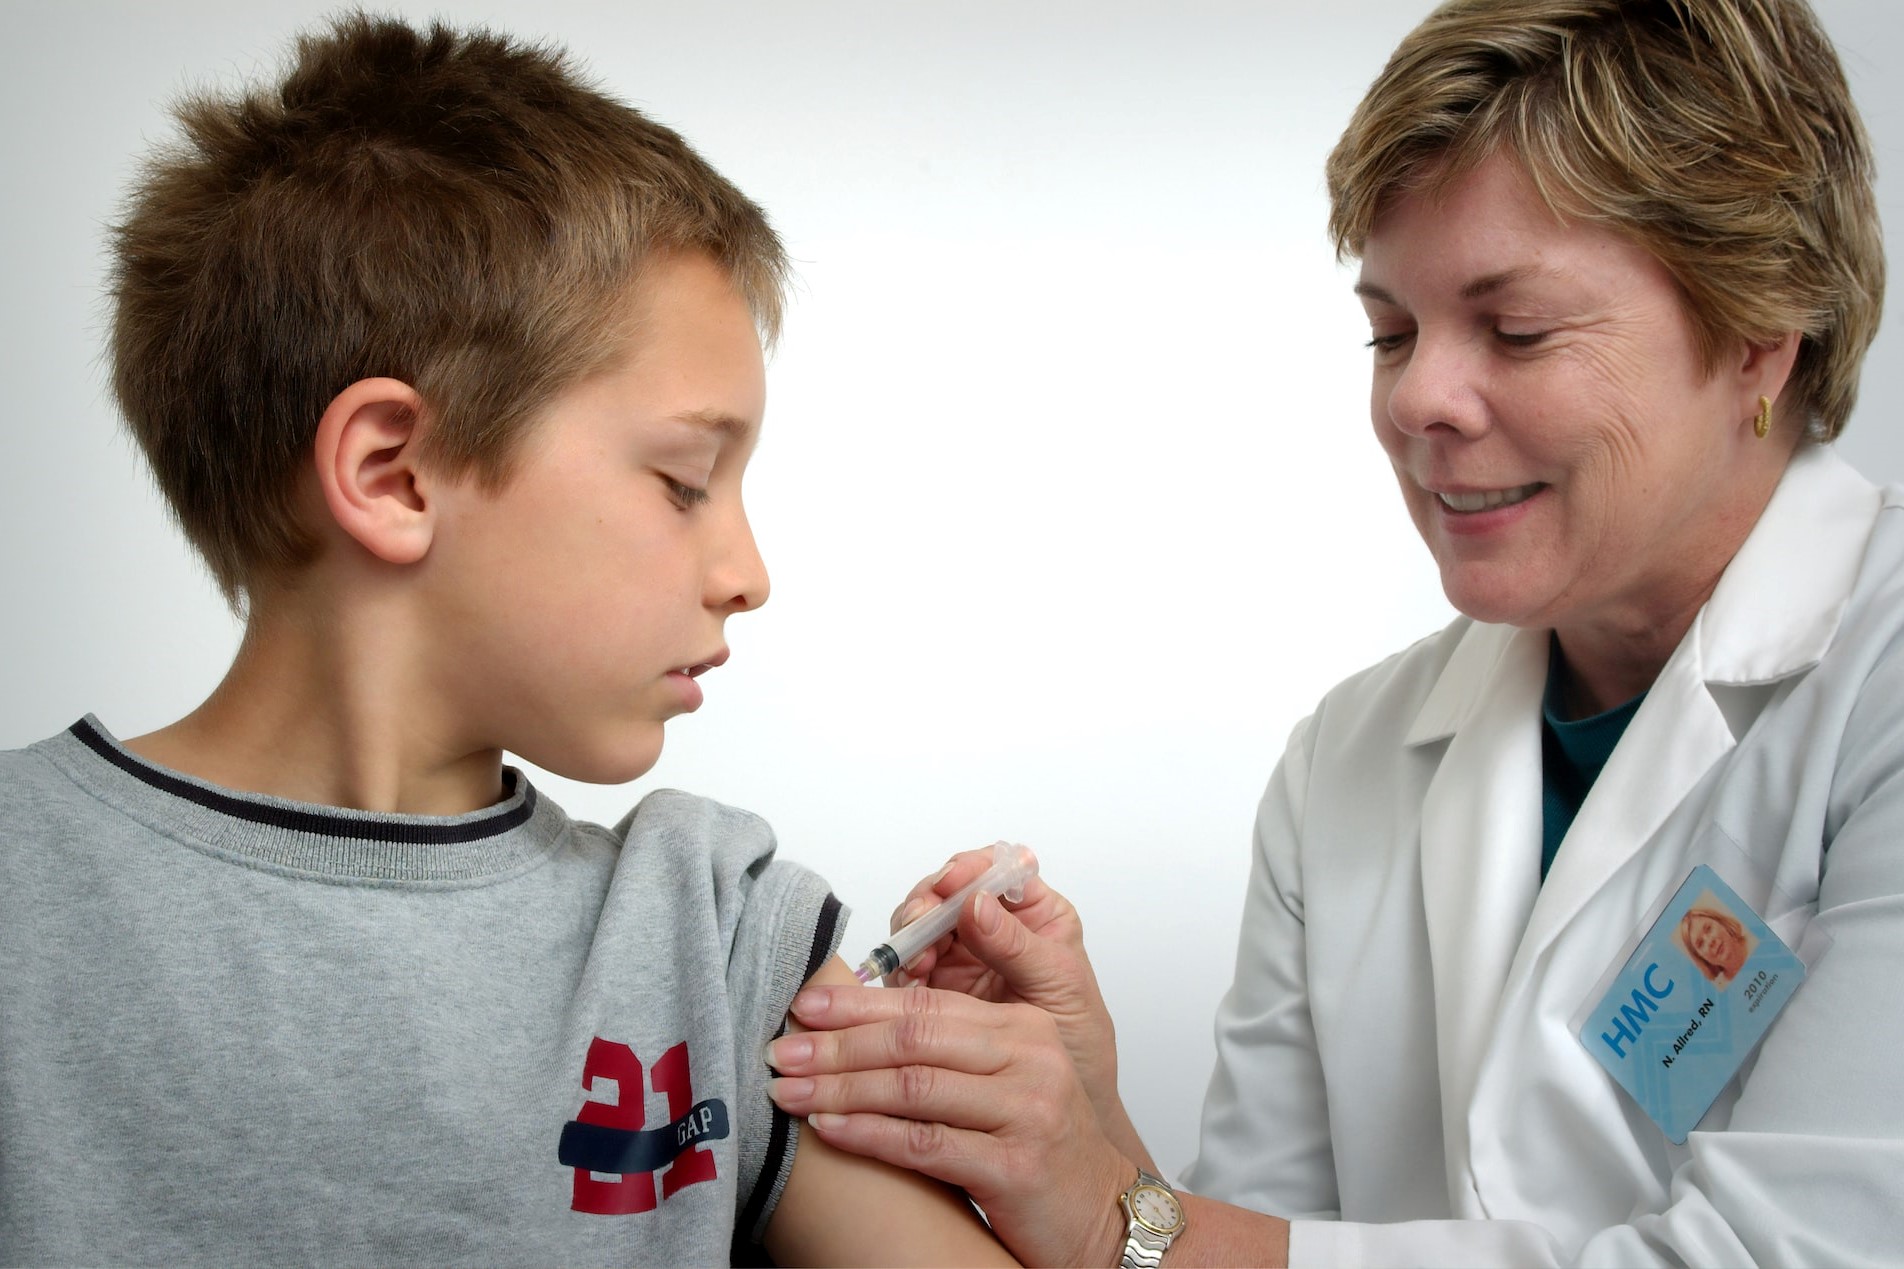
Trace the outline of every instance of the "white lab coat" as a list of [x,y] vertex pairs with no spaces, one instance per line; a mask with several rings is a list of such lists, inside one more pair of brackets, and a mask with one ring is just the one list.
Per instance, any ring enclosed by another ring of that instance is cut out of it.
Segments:
[[[1201,1150],[1184,1181],[1191,1191],[1292,1218],[1291,1264],[1462,1265],[1904,1262],[1904,488],[1880,493],[1827,449],[1805,448],[1645,700],[1580,811],[1544,885],[1538,877],[1541,831],[1540,712],[1549,634],[1464,620],[1337,687],[1296,730],[1261,804],[1236,979],[1217,1016],[1218,1063],[1205,1106]],[[1813,965],[1807,979],[1685,1146],[1673,1146],[1576,1039],[1579,1016],[1639,936],[1642,917],[1700,863],[1709,864]]]

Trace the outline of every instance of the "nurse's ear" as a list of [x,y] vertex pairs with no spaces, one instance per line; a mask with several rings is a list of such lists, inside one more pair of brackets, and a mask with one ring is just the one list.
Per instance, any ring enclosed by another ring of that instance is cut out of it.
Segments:
[[[1793,371],[1802,337],[1800,332],[1790,330],[1771,343],[1744,343],[1735,356],[1730,371],[1734,381],[1736,401],[1734,417],[1761,437],[1778,428],[1781,422],[1791,414],[1792,402],[1780,401]],[[1761,421],[1760,414],[1769,412],[1769,420]],[[1761,407],[1761,399],[1770,404]]]
[[351,383],[331,401],[319,422],[314,447],[315,472],[325,505],[337,526],[372,556],[391,564],[415,564],[428,552],[436,526],[429,474],[423,470],[419,455],[423,403],[420,394],[408,384],[389,378],[370,378]]

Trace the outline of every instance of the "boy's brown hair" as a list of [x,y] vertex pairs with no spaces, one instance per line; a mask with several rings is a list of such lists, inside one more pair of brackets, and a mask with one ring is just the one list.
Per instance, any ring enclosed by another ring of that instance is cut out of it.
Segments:
[[152,158],[114,235],[112,366],[116,397],[178,522],[232,603],[264,577],[283,576],[313,559],[317,540],[294,511],[317,422],[336,393],[358,379],[385,375],[412,385],[426,404],[425,460],[500,485],[531,421],[550,400],[606,363],[629,333],[617,318],[644,261],[666,250],[702,250],[726,268],[769,342],[777,332],[788,263],[762,211],[666,128],[584,83],[559,50],[524,45],[485,30],[421,29],[357,12],[299,40],[292,67],[279,84],[238,95],[195,94],[177,107],[183,140]]

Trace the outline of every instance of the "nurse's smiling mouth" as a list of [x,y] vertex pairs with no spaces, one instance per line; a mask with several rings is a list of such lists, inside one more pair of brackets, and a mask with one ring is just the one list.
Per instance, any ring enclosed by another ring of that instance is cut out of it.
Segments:
[[1467,491],[1432,491],[1443,509],[1454,513],[1471,514],[1521,504],[1548,486],[1543,481],[1529,484],[1508,488]]

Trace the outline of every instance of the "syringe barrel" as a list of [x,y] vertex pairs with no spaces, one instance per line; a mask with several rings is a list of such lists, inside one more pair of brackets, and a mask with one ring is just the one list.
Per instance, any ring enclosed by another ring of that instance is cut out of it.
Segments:
[[959,913],[974,894],[981,890],[1016,901],[1022,898],[1024,883],[1037,873],[1037,858],[1027,846],[999,841],[991,847],[993,862],[983,874],[940,904],[897,931],[887,942],[901,965],[915,958],[956,925]]

